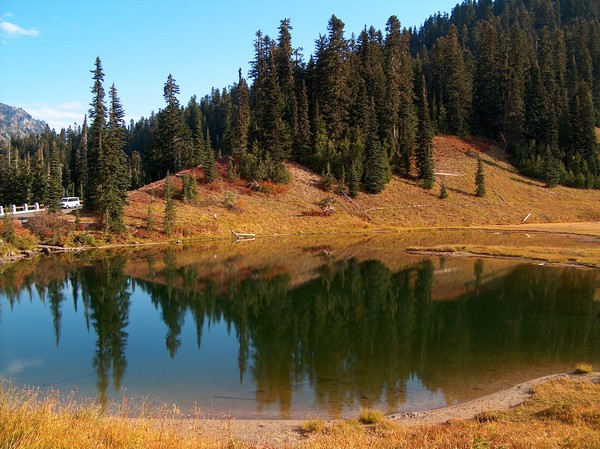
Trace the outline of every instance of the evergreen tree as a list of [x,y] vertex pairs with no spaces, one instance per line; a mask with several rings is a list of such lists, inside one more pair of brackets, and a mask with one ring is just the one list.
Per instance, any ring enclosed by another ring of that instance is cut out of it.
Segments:
[[394,160],[406,177],[410,172],[411,161],[416,147],[416,139],[417,117],[415,109],[415,98],[413,64],[409,50],[410,35],[407,31],[402,33],[400,29],[400,21],[393,15],[387,22],[387,34],[385,44],[386,56],[385,69],[386,77],[386,93],[385,104],[387,105],[385,117],[380,117],[381,121],[389,120],[388,137],[392,142]]
[[157,126],[154,139],[154,144],[151,150],[148,163],[150,171],[151,179],[159,179],[165,176],[166,172],[176,172],[194,165],[194,149],[191,131],[186,124],[177,97],[180,91],[175,79],[169,74],[163,90],[165,100],[167,104],[166,108],[160,111],[157,117]]
[[164,232],[168,237],[172,237],[174,233],[175,224],[176,218],[176,213],[175,206],[172,189],[172,184],[171,175],[167,173],[165,184],[165,198],[164,221],[163,226]]
[[38,150],[35,160],[32,167],[32,178],[31,195],[34,200],[40,202],[46,198],[48,187],[48,178],[42,150]]
[[544,178],[547,187],[554,187],[558,185],[560,181],[561,175],[561,163],[555,157],[548,144],[545,155],[544,162]]
[[446,199],[448,196],[448,192],[445,184],[441,184],[440,191],[440,199]]
[[15,244],[15,234],[12,214],[5,212],[3,218],[2,236],[2,240],[10,244]]
[[525,115],[525,75],[527,70],[526,61],[527,56],[525,46],[524,37],[519,27],[514,26],[511,32],[509,48],[509,55],[507,59],[507,83],[506,102],[504,108],[503,128],[506,141],[510,144],[518,144],[522,142],[525,125],[524,123]]
[[155,227],[155,221],[154,214],[153,205],[151,202],[148,206],[147,213],[146,224],[146,228],[148,232],[153,232]]
[[348,178],[348,188],[349,194],[351,198],[357,198],[360,188],[360,177],[357,170],[355,162],[353,162],[350,167],[350,170]]
[[236,166],[232,158],[229,158],[227,164],[227,179],[231,182],[235,182],[240,179],[236,168]]
[[475,195],[478,197],[482,197],[486,195],[485,179],[482,158],[478,155],[477,165],[477,169],[475,179],[475,187],[476,185]]
[[580,81],[577,85],[571,103],[571,125],[572,141],[569,149],[570,163],[570,167],[582,172],[589,171],[583,176],[596,175],[600,175],[600,163],[597,140],[594,121],[595,118],[592,94],[588,84],[584,81]]
[[435,94],[438,99],[440,108],[444,108],[443,125],[452,134],[462,135],[468,132],[468,121],[472,99],[472,80],[466,64],[462,49],[460,45],[456,26],[452,25],[444,38],[440,38],[433,48],[434,74],[436,81],[436,89]]
[[114,83],[110,90],[110,104],[108,128],[102,153],[98,161],[98,181],[94,203],[102,214],[105,232],[118,233],[125,231],[124,216],[124,209],[127,199],[127,189],[130,185],[127,158],[123,150],[125,143],[124,112]]
[[529,141],[533,141],[544,144],[546,141],[546,136],[545,134],[548,114],[546,93],[540,68],[536,61],[531,67],[529,71],[529,78],[527,82],[526,98],[525,103],[526,107],[525,114],[525,136]]
[[89,179],[88,164],[88,134],[87,115],[85,115],[83,124],[80,144],[77,149],[76,158],[76,165],[78,176],[78,182],[76,186],[76,192],[79,197],[84,200],[86,199]]
[[232,155],[238,160],[242,158],[248,149],[248,135],[250,123],[250,114],[249,91],[248,86],[242,75],[241,69],[239,69],[238,78],[238,82],[233,94],[234,111],[233,126]]
[[187,161],[189,167],[200,165],[203,157],[204,143],[204,139],[203,130],[205,129],[205,125],[202,112],[198,103],[195,95],[191,97],[185,110],[186,123],[191,133],[192,143],[192,148]]
[[386,76],[384,70],[384,56],[381,33],[376,31],[374,27],[370,27],[367,31],[366,27],[360,34],[358,40],[357,54],[359,62],[358,70],[364,84],[367,97],[373,99],[374,103],[374,108],[378,137],[383,142],[387,138],[386,120],[388,116],[388,111],[386,107]]
[[538,51],[539,55],[538,59],[539,63],[541,79],[544,87],[545,101],[545,113],[542,125],[543,141],[540,137],[540,143],[548,145],[552,148],[555,156],[557,152],[558,138],[558,122],[557,115],[562,107],[561,102],[561,96],[559,92],[559,83],[563,82],[557,78],[557,65],[553,39],[548,31],[545,27],[541,33],[539,47]]
[[435,174],[433,156],[433,134],[430,123],[428,100],[424,76],[421,71],[420,65],[417,64],[417,80],[416,87],[420,91],[418,95],[417,108],[418,119],[417,136],[416,165],[419,178],[423,183],[423,187],[427,189],[433,188],[435,181]]
[[283,19],[280,23],[277,44],[274,50],[274,63],[277,74],[282,103],[282,118],[285,124],[285,132],[289,133],[285,140],[286,147],[284,148],[284,152],[289,155],[291,152],[291,137],[296,131],[298,124],[298,114],[294,84],[293,63],[292,58],[293,54],[293,50],[291,42],[291,33],[292,27],[289,19]]
[[326,169],[321,173],[323,190],[327,192],[329,192],[333,189],[335,182],[335,178],[331,172],[330,164],[328,162],[326,168]]
[[478,43],[473,98],[473,112],[475,116],[478,130],[482,134],[497,138],[502,129],[504,87],[503,78],[506,72],[501,65],[502,55],[498,43],[499,37],[493,25],[487,21],[481,23],[477,32],[479,36]]
[[88,150],[88,190],[87,201],[88,207],[93,210],[98,210],[98,206],[95,201],[98,197],[96,190],[99,183],[98,161],[101,158],[106,130],[107,110],[105,99],[105,91],[103,87],[104,75],[100,58],[96,57],[95,68],[90,72],[94,75],[92,78],[94,82],[92,88],[93,98],[90,104],[89,116],[91,122],[89,131]]
[[214,151],[211,145],[209,137],[208,136],[208,131],[205,143],[205,148],[203,164],[205,175],[206,182],[209,183],[215,181],[217,176],[217,169],[215,159]]
[[333,146],[333,152],[338,150],[348,129],[348,123],[350,99],[350,94],[348,82],[349,78],[349,53],[348,44],[344,36],[344,23],[333,14],[328,23],[327,37],[317,48],[315,73],[316,79],[316,92],[319,103],[320,113],[327,132],[327,137]]
[[268,36],[264,36],[260,30],[256,34],[256,38],[254,44],[255,58],[251,62],[250,77],[254,79],[250,91],[250,117],[247,149],[251,150],[258,141],[258,146],[261,146],[266,132],[263,128],[265,112],[264,111],[266,103],[265,99],[267,82],[269,75],[269,71],[270,57],[274,43]]
[[62,165],[60,159],[60,153],[54,142],[51,148],[50,158],[49,175],[48,188],[46,198],[46,206],[49,211],[54,213],[60,211],[60,200],[63,195],[62,178]]
[[366,113],[365,120],[368,131],[366,148],[364,174],[364,182],[367,192],[374,194],[379,193],[383,190],[391,178],[391,171],[387,155],[378,137],[377,133],[374,108],[372,102],[370,107],[366,109]]
[[132,189],[136,189],[140,188],[143,184],[144,174],[142,164],[142,158],[141,153],[134,149],[131,154],[129,161],[130,181]]
[[294,151],[293,158],[302,163],[306,163],[310,161],[312,136],[309,115],[309,107],[308,94],[305,80],[302,80],[299,96],[298,105],[298,124],[294,138]]
[[0,151],[0,204],[5,205],[10,203],[9,194],[11,190],[11,185],[10,181],[11,177],[11,169],[8,156],[6,153],[10,153],[3,148]]
[[185,203],[189,203],[194,201],[197,196],[198,192],[197,187],[197,182],[196,178],[188,173],[184,173],[182,177],[182,198]]
[[262,114],[260,128],[263,132],[259,139],[261,147],[267,149],[274,161],[278,163],[289,157],[290,139],[290,131],[283,119],[284,100],[279,87],[278,75],[275,63],[274,50],[271,48],[269,59],[269,66],[264,94],[264,105],[258,105],[262,110]]
[[386,93],[386,116],[387,122],[386,124],[389,128],[389,132],[395,141],[398,137],[399,132],[398,113],[402,102],[401,97],[400,80],[400,72],[402,68],[402,64],[400,52],[402,47],[401,28],[400,22],[396,16],[391,16],[388,20],[386,26],[385,55]]

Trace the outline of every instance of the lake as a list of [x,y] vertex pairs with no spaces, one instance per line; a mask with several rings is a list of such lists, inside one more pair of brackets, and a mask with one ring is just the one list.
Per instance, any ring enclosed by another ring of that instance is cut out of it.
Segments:
[[[552,266],[506,260],[410,255],[403,249],[412,244],[449,243],[463,238],[458,233],[414,233],[386,236],[371,236],[272,238],[240,243],[216,242],[117,250],[101,250],[36,258],[0,268],[0,376],[21,385],[55,389],[79,397],[94,397],[103,407],[124,397],[152,408],[176,405],[183,413],[244,418],[337,418],[357,415],[361,408],[370,407],[392,412],[433,408],[465,401],[538,376],[569,370],[581,361],[600,366],[600,270]],[[473,240],[518,239],[527,237],[479,232],[472,235]]]

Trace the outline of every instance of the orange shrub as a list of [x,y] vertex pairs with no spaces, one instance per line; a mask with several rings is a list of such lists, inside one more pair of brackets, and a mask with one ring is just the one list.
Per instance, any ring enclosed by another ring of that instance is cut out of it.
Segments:
[[27,222],[27,227],[43,242],[51,244],[59,245],[64,243],[74,228],[74,223],[64,218],[59,214],[50,214],[42,213],[30,218]]

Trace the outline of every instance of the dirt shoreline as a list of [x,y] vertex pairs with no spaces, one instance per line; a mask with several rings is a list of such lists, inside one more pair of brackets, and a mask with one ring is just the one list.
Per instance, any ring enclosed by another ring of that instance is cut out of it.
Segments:
[[[483,230],[494,231],[529,233],[540,233],[552,235],[562,235],[585,236],[593,238],[600,238],[600,222],[593,221],[589,222],[563,223],[550,223],[512,226],[504,225],[495,225],[464,227],[438,227],[432,228],[426,227],[394,229],[386,230],[386,233],[396,233],[420,231],[447,231],[466,230],[479,231]],[[158,241],[144,241],[128,243],[112,244],[90,247],[62,247],[46,245],[38,245],[37,249],[12,253],[4,257],[0,256],[0,266],[21,260],[54,253],[74,252],[103,249],[134,248],[138,247],[183,244],[191,244],[208,240],[225,240],[230,235],[215,235],[202,238],[194,238],[182,240]],[[586,268],[600,268],[600,263],[591,263],[574,260],[567,262],[558,262],[542,257],[531,255],[516,256],[511,254],[507,246],[507,254],[489,254],[465,251],[440,251],[430,248],[406,248],[407,252],[424,255],[455,257],[470,257],[521,260],[526,262]],[[306,236],[302,234],[257,234],[258,238]],[[322,236],[337,236],[343,233],[338,232],[328,233],[316,234]],[[368,231],[360,234],[371,235],[381,234],[381,232]]]
[[[563,373],[545,376],[521,383],[500,391],[463,403],[435,409],[391,414],[385,417],[391,421],[404,426],[435,425],[443,424],[453,420],[467,420],[474,419],[480,412],[499,410],[505,410],[519,405],[526,401],[532,394],[532,388],[544,382],[561,379],[569,379],[582,382],[600,383],[600,371],[588,374]],[[241,419],[229,418],[231,419],[187,419],[175,420],[174,430],[183,436],[199,432],[206,434],[225,435],[232,439],[260,446],[265,445],[294,445],[305,441],[312,435],[302,430],[302,424],[307,420],[275,420]],[[327,420],[328,424],[336,423],[336,420]],[[154,425],[162,425],[154,421]],[[147,421],[151,424],[152,420]]]

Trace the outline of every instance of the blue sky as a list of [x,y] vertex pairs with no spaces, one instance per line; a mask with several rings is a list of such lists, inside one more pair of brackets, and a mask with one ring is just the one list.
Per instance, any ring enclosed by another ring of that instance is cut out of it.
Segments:
[[365,25],[384,30],[387,19],[396,14],[403,27],[420,26],[427,17],[438,12],[450,12],[459,0],[369,0],[360,2],[352,0],[306,0],[302,1],[268,0],[145,0],[114,0],[94,1],[72,0],[1,0],[0,5],[0,102],[24,108],[35,118],[44,120],[57,131],[76,122],[81,124],[91,101],[91,74],[96,56],[101,58],[105,76],[106,92],[114,82],[128,119],[138,119],[164,107],[162,92],[167,76],[171,73],[180,87],[179,101],[185,105],[192,95],[205,96],[213,87],[222,88],[236,82],[238,69],[247,77],[248,63],[253,57],[253,42],[257,29],[275,39],[281,18],[291,18],[293,47],[302,47],[305,60],[314,52],[314,43],[320,34],[325,34],[328,20],[333,13],[345,23],[346,38],[359,33]]

